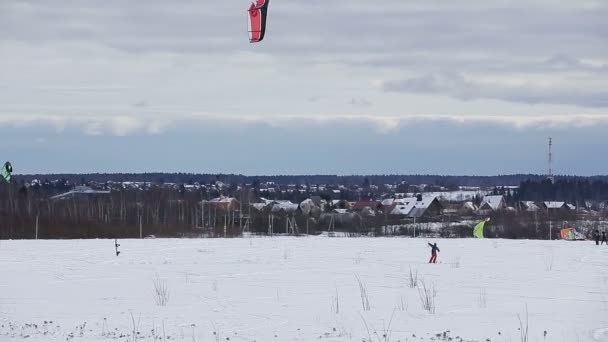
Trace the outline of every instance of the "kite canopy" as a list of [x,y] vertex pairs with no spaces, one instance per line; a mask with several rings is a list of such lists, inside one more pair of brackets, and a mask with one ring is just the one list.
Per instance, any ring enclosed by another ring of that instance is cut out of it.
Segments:
[[572,241],[579,240],[583,240],[586,238],[585,237],[574,229],[572,228],[568,228],[564,229],[561,229],[560,232],[561,238],[564,240]]
[[6,180],[9,184],[11,181],[11,176],[13,171],[11,163],[7,161],[2,168],[1,172],[2,178]]
[[250,43],[254,43],[262,41],[264,37],[266,29],[267,13],[268,5],[270,0],[255,0],[251,5],[248,10],[249,20],[249,35]]
[[488,223],[489,219],[489,218],[477,224],[474,228],[473,235],[477,238],[484,238],[484,228],[487,221]]

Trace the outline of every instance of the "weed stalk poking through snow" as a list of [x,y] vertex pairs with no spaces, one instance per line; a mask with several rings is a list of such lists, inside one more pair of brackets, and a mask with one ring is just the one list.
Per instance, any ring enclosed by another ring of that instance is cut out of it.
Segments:
[[411,288],[415,288],[418,284],[418,271],[417,269],[413,271],[411,267],[410,267],[409,271],[408,286]]
[[522,318],[518,313],[518,317],[520,328],[519,327],[520,333],[520,342],[527,342],[530,340],[528,339],[529,333],[528,313],[528,309],[526,304],[526,312],[525,321],[522,322]]
[[[376,329],[375,329],[372,324],[371,329],[373,330],[373,334],[378,342],[390,342],[391,335],[392,331],[391,327],[394,316],[396,310],[393,310],[393,312],[388,323],[388,326],[385,325],[382,331],[382,335],[380,335]],[[362,314],[360,314],[365,326],[368,336],[368,341],[373,342],[372,335],[370,331],[370,327]]]
[[480,308],[485,308],[487,307],[486,294],[486,290],[485,288],[481,288],[480,291],[479,295],[478,302]]
[[132,311],[131,313],[132,323],[133,329],[132,342],[137,342],[139,335],[139,329],[141,317],[141,313],[138,318],[137,324],[136,325],[135,321]]
[[170,294],[168,286],[165,281],[161,280],[158,274],[156,274],[156,278],[154,280],[154,290],[155,288],[154,297],[155,301],[158,306],[165,306],[168,302],[169,298],[169,294]]
[[419,286],[419,293],[421,302],[424,310],[432,314],[434,314],[436,310],[436,301],[435,303],[436,295],[436,289],[434,283],[430,283],[428,284],[424,279],[420,281],[421,286]]
[[407,311],[408,307],[408,305],[406,301],[405,301],[403,296],[400,296],[400,302],[398,302],[397,308],[401,311]]
[[332,313],[339,314],[340,310],[339,305],[339,293],[336,286],[336,290],[335,292],[336,294],[334,298],[332,298],[332,307],[331,309]]
[[365,285],[357,275],[356,278],[358,282],[358,283],[360,291],[360,295],[363,309],[365,311],[370,311],[370,305],[366,287]]
[[554,255],[552,254],[545,256],[544,261],[546,271],[551,271],[553,267]]

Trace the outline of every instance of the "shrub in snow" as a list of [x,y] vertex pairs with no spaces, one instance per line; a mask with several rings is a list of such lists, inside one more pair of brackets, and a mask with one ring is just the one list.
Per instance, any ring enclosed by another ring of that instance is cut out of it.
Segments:
[[418,284],[418,271],[417,269],[413,271],[412,272],[412,268],[410,266],[408,282],[408,286],[411,288],[415,288]]
[[154,286],[154,297],[155,301],[158,306],[164,306],[168,303],[169,299],[170,292],[168,286],[165,281],[161,280],[158,274],[156,274],[156,277],[153,282]]
[[427,284],[425,280],[421,280],[419,288],[419,294],[422,306],[424,310],[434,315],[436,308],[436,301],[435,303],[436,295],[436,289],[434,283],[429,283]]

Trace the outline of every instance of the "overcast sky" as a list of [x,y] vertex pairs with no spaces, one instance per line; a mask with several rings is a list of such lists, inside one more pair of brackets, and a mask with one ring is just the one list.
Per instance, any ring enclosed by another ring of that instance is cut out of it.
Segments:
[[255,174],[314,173],[352,174],[386,173],[493,174],[546,172],[547,136],[554,137],[555,171],[561,174],[608,175],[608,0],[560,0],[471,0],[467,1],[419,0],[271,0],[265,41],[255,45],[248,42],[246,15],[249,1],[85,0],[3,0],[0,9],[0,159],[11,160],[17,173],[182,171]]

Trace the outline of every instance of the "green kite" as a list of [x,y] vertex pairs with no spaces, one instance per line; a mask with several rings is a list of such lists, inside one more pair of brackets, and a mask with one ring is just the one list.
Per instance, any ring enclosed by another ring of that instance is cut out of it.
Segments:
[[489,218],[483,221],[482,221],[475,226],[473,231],[473,235],[477,238],[484,238],[484,229],[486,222],[488,222],[490,220]]
[[7,161],[2,168],[1,172],[2,178],[6,180],[9,184],[11,181],[11,177],[13,170],[11,163]]

